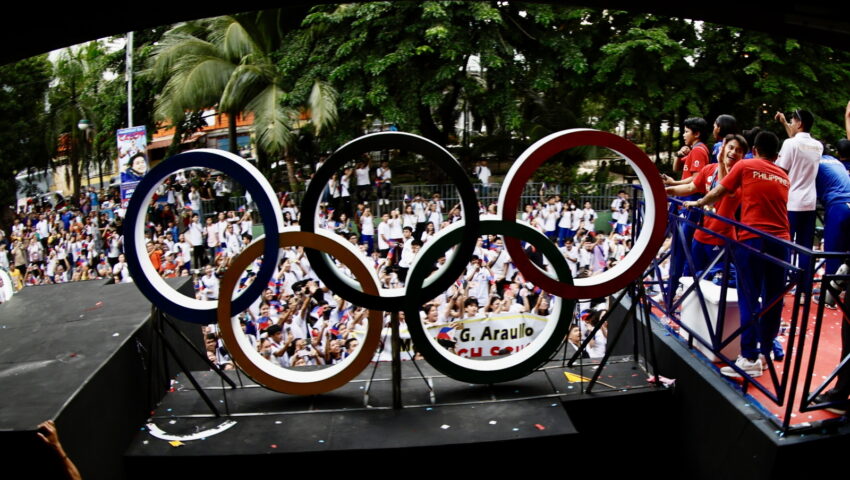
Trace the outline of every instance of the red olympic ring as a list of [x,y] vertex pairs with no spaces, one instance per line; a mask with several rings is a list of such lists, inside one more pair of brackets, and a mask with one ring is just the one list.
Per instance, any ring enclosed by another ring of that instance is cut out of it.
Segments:
[[664,186],[655,166],[644,152],[635,145],[622,137],[606,132],[588,129],[573,129],[552,134],[540,140],[527,149],[516,161],[506,176],[504,182],[507,187],[500,192],[498,211],[504,221],[515,221],[522,191],[534,172],[549,158],[570,148],[594,145],[608,148],[624,156],[629,164],[633,167],[644,188],[646,205],[643,225],[652,227],[642,229],[630,253],[616,266],[597,275],[582,279],[575,279],[572,285],[555,280],[536,267],[525,254],[518,239],[506,237],[504,243],[517,268],[527,280],[546,291],[562,297],[576,299],[605,297],[619,291],[635,279],[640,277],[655,257],[664,242],[667,220],[664,213],[667,200]]

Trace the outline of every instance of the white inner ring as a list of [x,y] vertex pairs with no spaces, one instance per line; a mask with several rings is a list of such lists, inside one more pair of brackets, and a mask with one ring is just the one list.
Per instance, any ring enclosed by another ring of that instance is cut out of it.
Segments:
[[[141,209],[133,226],[133,232],[136,242],[136,254],[147,282],[151,285],[170,302],[184,308],[203,311],[216,310],[218,300],[200,300],[186,296],[175,290],[167,284],[154,267],[146,253],[146,244],[144,233],[146,217],[145,213],[156,190],[152,189],[145,194]],[[271,219],[262,218],[263,223],[267,228],[276,227],[279,232],[282,228],[282,214],[274,191],[268,181],[257,168],[239,156],[224,151],[211,149],[198,149],[193,151],[211,153],[223,157],[222,161],[229,161],[244,169],[257,180],[263,192],[251,192],[253,197],[259,194],[267,195],[275,218]],[[158,184],[175,172],[164,170],[168,172],[155,177],[155,183]],[[144,257],[140,254],[143,249],[145,253]],[[260,240],[260,238],[254,240],[252,244]],[[137,283],[140,279],[134,279]],[[223,294],[219,290],[219,295]]]
[[[360,355],[365,341],[358,341],[358,345],[354,352],[341,362],[333,365],[318,369],[312,369],[297,370],[293,368],[285,368],[279,365],[274,356],[272,361],[262,356],[250,342],[242,329],[238,316],[231,316],[230,326],[239,347],[252,364],[273,378],[293,383],[315,383],[327,380],[342,372],[354,359]],[[362,260],[364,265],[371,275],[374,285],[378,284],[377,277],[374,273],[374,269],[368,267],[359,250],[354,247],[350,242],[342,241],[338,235],[322,231],[319,233],[334,241],[347,250],[356,258]],[[294,226],[281,229],[281,234],[289,232],[300,232],[300,227]],[[231,315],[237,314],[242,312],[231,312]],[[371,320],[367,316],[367,321]]]
[[[637,262],[638,258],[648,246],[653,233],[654,228],[642,228],[630,252],[619,262],[614,267],[587,278],[573,278],[573,284],[578,287],[594,286],[606,283],[622,275]],[[625,155],[604,145],[596,145],[609,149],[622,156],[635,171],[644,190],[645,208],[643,218],[643,225],[655,225],[656,217],[656,207],[653,192],[646,188],[649,184],[649,180],[645,172],[637,166],[635,162]],[[596,131],[591,129],[571,129],[548,135],[533,144],[516,160],[505,177],[504,184],[510,184],[529,157],[545,144],[559,137],[582,131]],[[503,213],[508,188],[502,188],[499,199],[499,214]],[[631,202],[634,206],[637,202]]]
[[[535,354],[546,344],[560,320],[562,301],[561,297],[555,296],[552,306],[553,313],[549,315],[544,328],[541,332],[529,345],[518,352],[506,356],[489,359],[474,359],[462,357],[452,353],[437,342],[436,338],[429,334],[423,324],[423,329],[428,340],[437,352],[451,362],[457,365],[468,369],[487,372],[501,370],[513,367],[525,361]],[[429,241],[419,253],[409,269],[413,272],[417,267],[418,260],[425,257],[425,250],[437,242]],[[452,231],[464,227],[460,224],[453,224],[439,232],[440,233]],[[502,220],[497,215],[481,215],[481,220]],[[544,273],[556,280],[555,273],[551,266]],[[517,220],[517,223],[528,225],[527,223]],[[416,319],[412,321],[422,321]]]

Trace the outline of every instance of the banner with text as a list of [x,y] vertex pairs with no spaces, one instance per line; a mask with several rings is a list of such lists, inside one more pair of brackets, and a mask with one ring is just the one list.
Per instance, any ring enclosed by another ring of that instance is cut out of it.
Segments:
[[[460,329],[449,328],[447,324],[426,325],[426,329],[435,339],[450,338],[455,342],[455,353],[466,358],[481,358],[492,357],[519,351],[531,343],[545,327],[548,318],[539,315],[510,313],[498,315],[459,320]],[[373,361],[392,361],[391,342],[391,328],[383,328],[381,343],[374,355]],[[402,325],[400,331],[401,361],[411,360],[416,351],[406,327]],[[353,334],[362,342],[366,331],[354,330]]]

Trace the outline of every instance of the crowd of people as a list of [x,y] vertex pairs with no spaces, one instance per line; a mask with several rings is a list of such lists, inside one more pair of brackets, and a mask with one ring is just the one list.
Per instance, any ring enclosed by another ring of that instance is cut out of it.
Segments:
[[[124,254],[123,216],[125,212],[118,187],[99,192],[92,187],[75,199],[64,199],[54,203],[29,200],[15,211],[8,229],[0,229],[0,268],[8,270],[15,290],[28,286],[94,279],[112,279],[117,283],[132,282]],[[155,268],[164,277],[186,276],[208,265],[224,268],[227,262],[252,240],[252,217],[250,211],[230,210],[231,181],[220,175],[213,179],[207,170],[195,169],[176,173],[159,186],[150,207],[145,232],[145,247]],[[207,216],[204,223],[199,222],[204,202],[217,209],[216,216]]]
[[[240,316],[244,331],[261,354],[283,366],[332,364],[351,354],[358,345],[367,321],[364,309],[351,305],[324,286],[315,274],[302,247],[283,248],[275,272],[262,297]],[[378,219],[372,212],[373,206],[388,204],[367,195],[348,210],[343,201],[334,199],[333,189],[338,187],[338,175],[333,175],[317,212],[317,227],[339,236],[340,241],[350,242],[374,271],[382,288],[403,288],[412,263],[421,249],[441,230],[464,218],[459,204],[448,207],[437,192],[426,199],[421,195],[405,198],[399,208],[385,209]],[[442,294],[423,305],[418,320],[433,328],[439,343],[453,352],[465,321],[504,314],[524,314],[551,317],[555,299],[524,279],[504,247],[504,239],[497,235],[482,235],[478,239],[465,273]],[[596,228],[597,215],[588,202],[580,210],[575,202],[542,192],[539,199],[526,205],[519,217],[558,245],[575,277],[595,275],[612,267],[628,253],[632,242],[627,236],[628,197],[623,190],[612,203],[612,211],[624,216],[614,224],[615,233],[608,235]],[[208,268],[198,285],[198,299],[215,299],[219,294],[216,272]],[[230,361],[216,335],[214,325],[206,331],[210,358],[228,368]],[[607,305],[600,300],[584,306],[588,309],[575,317],[584,338],[593,330],[591,322],[601,317],[588,314]],[[302,213],[290,199],[282,201],[285,226],[299,225]],[[593,359],[604,355],[605,331],[603,327],[590,342]],[[244,289],[253,282],[259,259],[240,278],[239,289]],[[542,269],[548,265],[548,260],[530,246],[525,251]],[[475,215],[496,214],[496,205],[481,205]],[[443,255],[430,269],[437,270],[447,259]],[[337,268],[344,274],[352,276],[345,265],[337,263]],[[388,162],[383,162],[381,169],[388,170]]]

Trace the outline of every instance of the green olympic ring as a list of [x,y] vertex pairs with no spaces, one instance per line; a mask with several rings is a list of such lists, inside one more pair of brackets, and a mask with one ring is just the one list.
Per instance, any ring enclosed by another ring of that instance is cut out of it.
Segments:
[[[407,306],[404,311],[407,325],[416,348],[430,364],[442,373],[454,379],[470,383],[487,384],[514,380],[527,375],[544,363],[557,351],[568,331],[575,304],[575,299],[555,298],[559,312],[557,320],[548,322],[546,328],[532,344],[516,353],[489,360],[477,360],[464,358],[451,353],[428,334],[419,318],[419,306],[428,298],[421,298],[421,287],[430,272],[427,267],[434,265],[451,247],[458,244],[468,233],[461,224],[447,227],[445,234],[424,246],[411,266],[407,280]],[[481,218],[479,234],[495,234],[508,236],[528,242],[540,250],[550,262],[559,281],[572,285],[572,277],[568,264],[555,245],[544,235],[526,224],[501,220],[497,216],[488,215]]]

